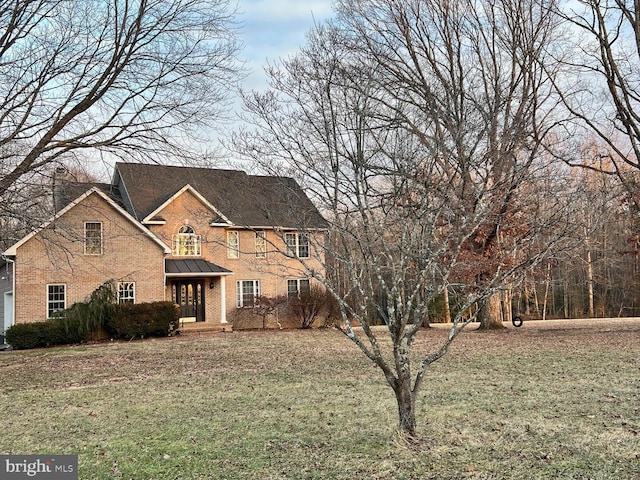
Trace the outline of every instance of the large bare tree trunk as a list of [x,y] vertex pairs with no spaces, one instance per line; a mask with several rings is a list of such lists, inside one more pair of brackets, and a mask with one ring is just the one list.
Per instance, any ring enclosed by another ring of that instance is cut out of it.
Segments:
[[447,323],[451,323],[451,313],[449,299],[448,285],[444,287],[444,298],[445,322]]
[[545,285],[544,301],[543,305],[542,320],[546,320],[546,318],[548,307],[548,303],[549,291],[551,280],[551,276],[550,272],[551,266],[549,263],[547,266],[547,273]]
[[591,248],[588,237],[586,241],[585,241],[587,249],[586,253],[587,259],[586,258],[587,268],[587,275],[588,297],[588,316],[591,318],[595,317],[594,296],[594,276],[592,256]]
[[503,324],[502,299],[500,293],[495,293],[489,297],[484,304],[480,313],[480,330],[494,330],[506,328]]

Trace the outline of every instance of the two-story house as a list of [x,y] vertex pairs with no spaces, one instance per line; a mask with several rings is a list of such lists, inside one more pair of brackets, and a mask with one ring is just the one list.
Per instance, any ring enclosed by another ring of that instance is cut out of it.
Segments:
[[0,262],[3,331],[14,323],[44,321],[58,311],[84,299],[106,280],[113,279],[117,286],[118,302],[172,301],[181,307],[181,324],[231,330],[230,313],[237,309],[252,307],[259,296],[274,297],[294,294],[310,286],[309,270],[323,271],[326,222],[296,182],[291,178],[249,175],[241,171],[154,165],[117,163],[111,184],[71,183],[58,178],[54,193],[57,212],[52,219],[5,251]]

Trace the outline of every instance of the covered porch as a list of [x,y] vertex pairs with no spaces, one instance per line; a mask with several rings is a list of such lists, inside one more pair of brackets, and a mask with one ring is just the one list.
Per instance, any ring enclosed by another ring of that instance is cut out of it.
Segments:
[[231,275],[231,271],[202,259],[165,259],[165,270],[167,297],[180,308],[179,328],[184,330],[225,329],[230,329],[226,316],[226,276]]

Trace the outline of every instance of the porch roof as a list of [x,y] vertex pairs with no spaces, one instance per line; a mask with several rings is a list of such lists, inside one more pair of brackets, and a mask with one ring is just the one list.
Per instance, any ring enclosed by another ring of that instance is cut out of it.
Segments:
[[168,277],[212,277],[232,274],[231,271],[203,259],[165,259],[165,272]]

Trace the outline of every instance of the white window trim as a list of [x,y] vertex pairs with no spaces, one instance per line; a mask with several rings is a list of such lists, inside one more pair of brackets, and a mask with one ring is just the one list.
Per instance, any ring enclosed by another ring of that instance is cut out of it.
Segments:
[[[251,308],[255,306],[255,299],[260,296],[260,280],[238,280],[236,283],[236,308]],[[254,304],[247,306],[244,305],[243,284],[246,282],[252,282],[253,286]]]
[[[191,225],[182,225],[179,229],[178,233],[172,236],[172,256],[189,257],[201,256],[201,235],[196,235],[195,230]],[[182,230],[184,230],[191,230],[188,232]]]
[[54,314],[58,311],[63,310],[67,308],[67,284],[63,283],[52,283],[46,285],[46,319],[50,319],[54,317],[50,314],[50,304],[53,302],[49,299],[50,291],[50,287],[63,287],[64,295],[64,304],[62,309],[58,309],[53,312]]
[[[238,231],[227,231],[227,259],[240,259],[240,236]],[[231,238],[235,237],[235,244],[231,244]]]
[[267,258],[267,246],[266,231],[255,231],[255,258]]
[[[96,256],[103,255],[104,250],[103,233],[103,223],[96,221],[84,221],[84,255]],[[100,249],[99,253],[87,253],[87,224],[95,224],[100,225]]]
[[[123,281],[117,283],[117,300],[118,304],[125,303],[136,303],[136,281]],[[127,292],[130,290],[124,290],[120,288],[125,285],[131,285],[132,297],[127,297],[126,300],[132,300],[132,302],[122,302],[123,299],[121,295],[122,292]]]
[[[308,233],[292,232],[286,232],[284,238],[286,255],[298,258],[310,258],[310,246],[309,235]],[[301,246],[300,237],[306,237],[307,241],[305,246],[307,250],[307,255],[300,255],[300,250]],[[292,238],[293,236],[294,242],[289,243],[288,238]]]

